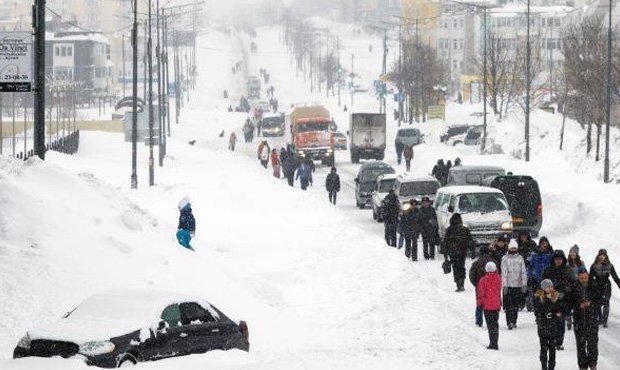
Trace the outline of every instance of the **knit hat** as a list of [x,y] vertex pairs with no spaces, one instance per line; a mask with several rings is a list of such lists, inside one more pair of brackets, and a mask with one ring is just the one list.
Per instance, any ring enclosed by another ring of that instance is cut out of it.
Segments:
[[584,273],[588,274],[588,271],[585,266],[581,265],[583,266],[579,266],[577,270],[577,274],[581,274]]
[[554,287],[553,282],[549,279],[544,279],[541,283],[540,285],[542,289],[547,289],[552,288]]
[[485,271],[488,273],[492,272],[496,272],[497,270],[497,268],[495,262],[491,261],[490,261],[486,263],[485,267]]
[[579,253],[579,246],[575,244],[575,245],[570,248],[569,250],[569,254],[574,252],[574,253],[578,255]]
[[517,249],[519,248],[518,246],[518,242],[517,244],[516,240],[512,239],[509,243],[508,245],[508,249],[511,250]]
[[607,250],[605,249],[601,249],[599,250],[597,255],[607,255]]

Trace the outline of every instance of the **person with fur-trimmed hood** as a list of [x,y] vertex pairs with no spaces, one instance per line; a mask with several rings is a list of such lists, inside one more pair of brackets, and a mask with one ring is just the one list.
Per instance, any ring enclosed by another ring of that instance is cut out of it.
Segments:
[[502,258],[501,267],[504,307],[506,314],[506,320],[509,331],[517,327],[517,323],[519,307],[522,300],[523,295],[526,291],[527,287],[527,272],[525,262],[519,252],[518,244],[515,240],[511,240],[508,247],[508,253]]
[[535,294],[534,309],[540,344],[540,361],[542,366],[542,370],[554,370],[556,362],[555,359],[557,345],[555,340],[559,337],[558,328],[564,324],[562,319],[563,311],[562,302],[559,291],[555,290],[553,282],[549,279],[545,279],[540,283],[540,288]]
[[497,271],[496,264],[492,261],[488,261],[485,266],[485,273],[480,280],[476,288],[476,300],[477,306],[482,307],[487,325],[490,343],[487,349],[498,350],[499,327],[498,323],[501,306],[501,300],[502,280]]
[[[542,279],[549,279],[553,282],[555,289],[560,294],[560,298],[564,299],[569,296],[572,288],[576,281],[574,278],[572,270],[567,266],[567,259],[564,252],[561,250],[556,250],[553,255],[552,264],[545,269],[542,275]],[[563,345],[565,333],[565,327],[563,320],[562,322],[558,331],[558,337],[556,343],[558,351],[564,349]],[[564,316],[569,312],[563,312],[562,320]]]
[[602,299],[600,307],[598,311],[599,315],[599,324],[606,328],[607,328],[608,324],[609,311],[612,288],[612,285],[609,279],[611,277],[620,289],[620,279],[617,274],[613,264],[610,261],[606,249],[600,249],[595,260],[590,269],[590,275],[593,284],[598,291]]

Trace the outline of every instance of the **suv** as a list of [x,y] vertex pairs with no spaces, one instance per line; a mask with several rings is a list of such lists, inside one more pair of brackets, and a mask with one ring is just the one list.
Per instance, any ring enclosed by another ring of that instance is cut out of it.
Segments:
[[382,222],[382,204],[384,199],[387,195],[389,191],[394,188],[395,183],[398,176],[394,174],[379,175],[376,181],[374,190],[372,194],[372,200],[371,204],[373,212],[373,219],[379,221],[377,222]]
[[366,162],[361,166],[357,175],[354,180],[356,184],[355,190],[356,204],[360,209],[365,208],[367,204],[370,204],[373,190],[375,186],[378,176],[386,174],[394,174],[395,170],[389,165],[381,161]]
[[415,128],[402,128],[397,131],[395,143],[400,142],[406,145],[413,146],[418,145],[424,143],[424,136],[419,129]]
[[507,174],[502,167],[492,166],[477,166],[473,165],[463,166],[452,166],[449,171],[447,183],[448,186],[459,185],[482,185],[484,182],[497,176],[503,176]]
[[433,177],[429,175],[410,173],[405,173],[398,176],[394,186],[396,195],[397,195],[402,205],[412,199],[416,199],[420,203],[423,196],[428,196],[431,202],[434,201],[436,192],[441,186],[439,182]]
[[456,213],[460,213],[464,223],[470,230],[476,245],[487,245],[499,237],[512,234],[513,225],[509,206],[505,196],[500,190],[491,187],[473,186],[455,186],[438,189],[434,204],[437,215],[439,233],[442,240],[449,225],[450,218]]
[[507,199],[511,212],[514,232],[527,231],[533,237],[537,237],[542,226],[543,219],[541,194],[536,180],[529,176],[498,176],[487,181],[489,187],[495,188],[501,190]]

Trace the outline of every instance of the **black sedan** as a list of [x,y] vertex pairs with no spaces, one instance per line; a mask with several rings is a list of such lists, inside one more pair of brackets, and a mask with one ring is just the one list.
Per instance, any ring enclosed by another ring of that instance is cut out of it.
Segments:
[[90,365],[109,368],[131,365],[140,362],[217,350],[238,349],[249,352],[249,333],[247,325],[244,321],[236,322],[230,319],[219,310],[206,301],[166,292],[140,291],[131,290],[109,292],[95,295],[87,299],[57,322],[29,331],[19,342],[14,351],[14,358],[33,356],[44,357],[60,356],[64,358],[78,357]]

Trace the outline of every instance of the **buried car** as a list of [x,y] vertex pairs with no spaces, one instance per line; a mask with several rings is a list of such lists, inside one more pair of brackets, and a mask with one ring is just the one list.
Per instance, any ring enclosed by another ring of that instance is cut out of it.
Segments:
[[110,368],[131,365],[140,362],[204,352],[217,349],[224,350],[235,348],[249,352],[249,334],[247,324],[243,321],[235,322],[209,303],[203,300],[167,292],[127,290],[94,294],[55,322],[29,331],[19,342],[14,350],[13,358],[34,357],[47,357],[80,358],[89,365]]

